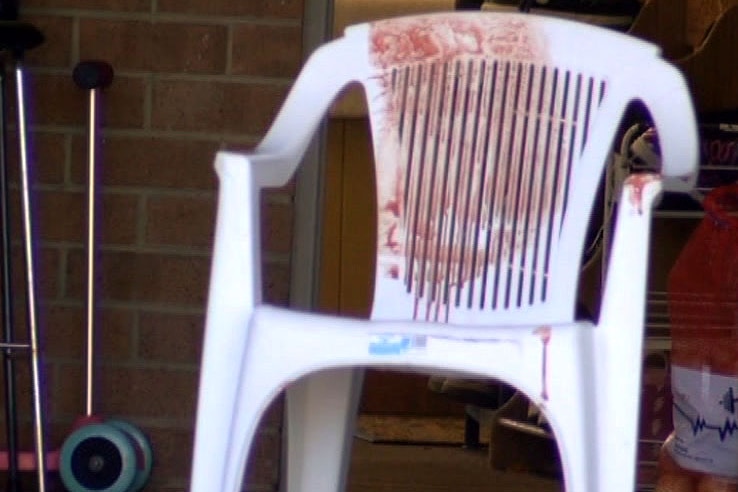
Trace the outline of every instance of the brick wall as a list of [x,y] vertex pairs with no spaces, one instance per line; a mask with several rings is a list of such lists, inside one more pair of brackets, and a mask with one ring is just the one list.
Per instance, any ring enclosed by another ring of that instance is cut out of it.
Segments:
[[[125,418],[143,429],[152,440],[156,465],[146,491],[187,490],[199,360],[215,201],[215,177],[211,167],[214,151],[221,147],[245,149],[257,142],[284,96],[301,62],[302,0],[22,0],[20,17],[39,26],[48,41],[27,55],[29,105],[38,207],[41,311],[47,362],[49,446],[59,447],[75,417],[84,412],[83,355],[85,267],[85,208],[87,95],[73,84],[71,70],[79,59],[107,60],[116,70],[115,81],[103,97],[104,139],[100,168],[102,176],[100,269],[99,378],[96,409],[105,415]],[[293,188],[289,187],[264,196],[265,297],[273,303],[288,302]],[[280,410],[277,404],[264,423],[247,480],[249,490],[274,490],[278,485]],[[19,363],[19,387],[28,389],[27,366]],[[11,154],[12,172],[17,183],[16,158]],[[30,442],[30,431],[23,428],[22,441]],[[29,406],[24,398],[21,407],[25,416]],[[14,294],[20,303],[20,280]],[[19,238],[17,213],[13,222]]]

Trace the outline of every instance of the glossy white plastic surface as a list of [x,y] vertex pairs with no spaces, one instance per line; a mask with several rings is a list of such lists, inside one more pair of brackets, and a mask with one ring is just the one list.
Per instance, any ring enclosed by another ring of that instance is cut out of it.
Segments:
[[[268,134],[252,153],[219,152],[216,161],[220,192],[201,379],[191,491],[196,492],[238,492],[261,413],[282,390],[288,390],[286,488],[290,492],[337,492],[343,490],[362,369],[372,367],[495,378],[514,384],[543,409],[558,439],[568,492],[621,492],[633,489],[651,206],[663,190],[679,191],[691,188],[697,171],[697,137],[692,105],[683,77],[648,43],[598,27],[530,15],[473,12],[403,17],[350,27],[344,37],[321,47],[307,62]],[[259,192],[263,187],[282,186],[292,177],[315,130],[338,92],[353,80],[365,86],[374,136],[377,191],[377,264],[372,320],[345,319],[267,306],[261,300]],[[626,105],[639,99],[649,108],[658,131],[663,163],[661,173],[629,176],[623,187],[598,323],[574,321],[577,282],[586,228],[596,192]]]

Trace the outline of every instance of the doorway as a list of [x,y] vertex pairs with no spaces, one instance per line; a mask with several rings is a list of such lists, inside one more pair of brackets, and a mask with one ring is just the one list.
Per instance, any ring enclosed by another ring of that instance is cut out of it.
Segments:
[[[321,256],[317,307],[320,311],[365,318],[370,315],[374,273],[374,253],[376,242],[375,213],[374,164],[369,123],[366,116],[346,117],[339,112],[328,120],[326,133],[325,174],[323,202]],[[362,413],[377,414],[439,416],[463,416],[463,406],[429,390],[427,384],[428,376],[375,370],[369,370],[365,376],[364,389],[360,409]]]
[[[335,108],[327,122],[314,152],[297,184],[297,222],[304,224],[296,233],[298,260],[294,262],[292,296],[302,306],[348,316],[368,317],[373,286],[374,220],[374,175],[371,136],[361,91],[350,91]],[[340,35],[347,25],[397,15],[454,9],[458,0],[430,0],[423,2],[399,0],[305,0],[304,43],[306,54],[326,40]],[[369,370],[365,379],[361,412],[435,416],[463,416],[463,406],[429,390],[427,386],[428,376]]]

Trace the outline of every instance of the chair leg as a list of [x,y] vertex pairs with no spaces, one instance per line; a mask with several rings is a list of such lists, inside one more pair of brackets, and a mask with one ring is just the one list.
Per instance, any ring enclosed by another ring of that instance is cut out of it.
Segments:
[[480,425],[478,421],[467,413],[465,412],[464,441],[464,447],[471,449],[475,449],[480,447]]
[[287,390],[287,492],[340,492],[344,490],[348,468],[355,420],[361,393],[363,370],[352,368],[339,368],[313,373],[292,384]]
[[246,330],[209,329],[207,333],[200,377],[196,431],[190,492],[203,492],[209,490],[226,491],[225,479],[230,448],[229,438],[234,424],[234,413],[238,392],[235,385],[224,383],[233,380],[233,375],[238,373],[244,351]]

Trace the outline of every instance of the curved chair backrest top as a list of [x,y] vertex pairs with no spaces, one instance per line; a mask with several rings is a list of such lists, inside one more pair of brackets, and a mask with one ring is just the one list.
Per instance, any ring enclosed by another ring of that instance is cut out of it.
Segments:
[[[594,198],[625,108],[638,98],[650,109],[660,133],[665,174],[679,187],[693,182],[693,142],[681,142],[669,135],[681,135],[672,119],[692,115],[682,76],[660,57],[657,47],[624,34],[574,22],[526,14],[457,12],[395,18],[348,27],[344,37],[317,50],[295,86],[304,98],[330,99],[351,80],[364,85],[372,128],[376,168],[377,206],[377,258],[372,318],[377,319],[410,319],[481,324],[573,321],[581,254]],[[292,141],[299,142],[301,129],[293,127]],[[677,94],[672,100],[663,97],[663,90]],[[272,136],[268,135],[261,148],[268,149]]]

